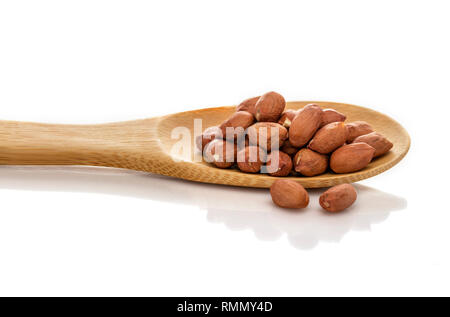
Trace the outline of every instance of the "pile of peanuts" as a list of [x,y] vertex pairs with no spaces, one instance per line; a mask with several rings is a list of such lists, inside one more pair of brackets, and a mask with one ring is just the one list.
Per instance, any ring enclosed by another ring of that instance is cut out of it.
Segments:
[[[374,158],[386,154],[394,145],[379,133],[375,132],[367,122],[359,121],[344,123],[347,116],[333,109],[323,109],[314,104],[310,104],[299,110],[285,110],[286,103],[283,96],[275,92],[269,92],[260,96],[244,100],[238,105],[234,114],[220,125],[206,129],[196,140],[197,146],[203,153],[205,160],[219,168],[230,168],[236,165],[240,171],[248,173],[266,173],[272,176],[283,177],[290,175],[311,177],[325,173],[330,168],[333,173],[352,173],[365,168]],[[298,183],[288,180],[277,180],[271,188],[272,200],[279,206],[289,208],[303,208],[308,205],[309,199],[306,190]],[[356,192],[351,185],[343,184],[330,189],[321,196],[320,201],[323,208],[330,211],[341,211],[356,201]],[[341,199],[335,197],[345,197]]]

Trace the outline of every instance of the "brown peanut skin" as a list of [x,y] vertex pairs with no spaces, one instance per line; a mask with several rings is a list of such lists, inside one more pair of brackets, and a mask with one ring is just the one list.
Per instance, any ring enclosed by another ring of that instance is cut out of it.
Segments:
[[281,146],[281,151],[282,151],[287,154],[291,156],[295,155],[299,150],[299,148],[292,146],[292,145],[287,138],[283,144],[282,148]]
[[216,138],[222,138],[222,133],[220,128],[216,126],[214,126],[206,129],[202,134],[202,135],[197,136],[196,140],[196,144],[197,148],[198,149],[202,151],[204,150],[207,144]]
[[360,143],[362,142],[367,144],[371,146],[376,149],[375,150],[374,157],[378,157],[385,154],[386,153],[393,147],[393,143],[391,142],[385,137],[379,133],[375,132],[371,132],[373,133],[366,134],[358,137],[352,142],[355,143]]
[[346,125],[342,122],[332,122],[321,128],[317,131],[313,138],[310,142],[308,146],[311,149],[319,153],[323,154],[327,154],[332,152],[336,149],[341,146],[346,142],[347,138],[347,130]]
[[288,129],[297,113],[297,111],[293,110],[286,110],[281,116],[278,122],[278,123]]
[[234,144],[221,139],[217,139],[210,142],[207,146],[205,153],[205,158],[214,165],[219,168],[225,169],[233,166],[236,160],[237,154],[237,146]]
[[346,116],[343,114],[333,109],[330,109],[326,108],[328,109],[323,109],[322,123],[321,126],[322,127],[330,123],[335,122],[343,122],[346,120]]
[[322,174],[327,170],[328,166],[328,156],[318,153],[306,148],[302,149],[295,155],[294,160],[295,171],[305,176],[314,176]]
[[255,106],[260,97],[261,96],[256,96],[258,97],[249,98],[243,101],[236,107],[236,110],[237,112],[242,111],[246,111],[254,115],[256,114],[256,111]]
[[219,127],[221,130],[224,137],[224,138],[229,139],[235,139],[239,137],[239,135],[233,134],[227,134],[226,130],[228,129],[226,128],[237,128],[241,127],[244,131],[246,129],[253,124],[254,120],[254,118],[252,114],[248,112],[244,111],[240,111],[235,113],[231,116],[231,117],[222,123]]
[[332,153],[330,160],[330,166],[332,170],[336,173],[349,173],[358,171],[366,167],[371,161],[375,152],[375,149],[369,145],[365,143],[353,143],[342,146]]
[[263,156],[262,151],[258,147],[254,146],[249,146],[238,152],[237,158],[237,163],[238,167],[242,172],[251,173],[256,173],[260,172],[262,166]]
[[[269,175],[279,177],[284,177],[289,175],[292,169],[293,165],[291,157],[287,154],[283,152],[279,151],[273,151],[268,155],[268,159],[266,164]],[[278,156],[278,164],[275,168],[271,166],[273,159]]]
[[249,140],[252,145],[256,145],[270,152],[272,149],[272,137],[274,137],[272,134],[272,128],[277,129],[278,133],[278,149],[273,150],[278,150],[283,145],[285,141],[288,137],[288,130],[282,126],[277,123],[271,122],[258,122],[249,127],[247,131],[248,133]]
[[276,180],[272,185],[270,189],[271,196],[274,203],[278,206],[284,208],[289,208],[293,209],[304,208],[308,206],[309,202],[309,196],[307,192],[304,187],[300,184],[291,180]]
[[322,194],[319,199],[319,202],[322,208],[330,212],[339,212],[344,210],[352,205],[356,201],[357,197],[357,193],[355,189],[352,185],[348,184],[342,184],[340,185],[334,186],[329,189]]
[[286,102],[283,96],[275,92],[269,92],[262,95],[257,102],[255,106],[255,112],[256,110],[255,116],[256,120],[262,122],[277,122],[284,110],[286,105]]
[[370,133],[374,131],[373,129],[367,122],[363,121],[356,121],[354,122],[348,123],[346,124],[348,132],[347,143],[351,143],[359,136],[364,135]]
[[297,113],[291,124],[289,131],[289,140],[292,145],[296,147],[301,147],[308,143],[311,139],[320,126],[322,121],[322,109],[316,105],[311,104],[306,106]]

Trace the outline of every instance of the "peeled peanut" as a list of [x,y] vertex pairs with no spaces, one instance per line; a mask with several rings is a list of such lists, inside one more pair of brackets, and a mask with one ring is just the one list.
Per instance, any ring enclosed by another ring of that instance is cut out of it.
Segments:
[[375,149],[369,145],[365,143],[353,143],[351,144],[343,145],[332,153],[330,160],[330,166],[332,170],[336,173],[346,173],[355,172],[360,170],[366,167],[371,161],[375,152]]
[[214,126],[206,129],[202,134],[202,135],[197,136],[196,141],[196,145],[199,150],[203,151],[207,144],[216,138],[222,138],[222,133],[220,128],[216,126]]
[[261,96],[256,96],[258,97],[249,98],[243,101],[236,107],[236,110],[237,112],[242,111],[246,111],[254,115],[256,114],[256,111],[255,106],[260,97]]
[[287,139],[283,144],[282,148],[281,146],[281,151],[282,151],[287,154],[293,156],[291,155],[295,155],[299,150],[299,148],[292,146],[292,145],[289,141],[289,139]]
[[349,184],[343,184],[334,186],[329,189],[322,194],[319,199],[320,206],[326,210],[330,212],[338,212],[343,210],[351,206],[355,202],[357,197],[357,193],[353,186]]
[[375,132],[371,132],[373,133],[366,134],[358,137],[352,142],[357,143],[363,142],[375,148],[374,158],[382,155],[386,153],[393,147],[393,143],[392,143],[385,137],[379,133]]
[[356,137],[370,133],[374,131],[373,129],[367,122],[363,121],[356,121],[354,122],[348,123],[346,124],[348,131],[347,143],[349,143],[353,142]]
[[238,167],[241,171],[249,173],[256,173],[260,172],[264,159],[264,152],[256,146],[249,146],[239,151],[237,157],[237,161]]
[[310,142],[308,146],[311,149],[319,153],[326,154],[330,153],[345,143],[347,138],[347,128],[343,122],[332,122],[321,128],[317,131],[313,138]]
[[257,102],[255,106],[256,112],[255,117],[257,121],[268,122],[277,122],[284,110],[286,103],[284,97],[279,94],[275,92],[269,92],[262,95]]
[[273,150],[277,150],[281,147],[288,136],[288,132],[286,128],[277,123],[271,122],[258,122],[249,127],[247,131],[248,133],[249,140],[252,145],[256,145],[268,151],[272,151],[272,143],[276,140],[278,140],[278,148]]
[[[219,126],[225,139],[237,139],[244,135],[245,129],[254,123],[254,118],[252,114],[248,112],[244,111],[240,111],[235,113],[228,119]],[[236,129],[230,131],[229,128]],[[227,133],[227,129],[229,130]]]
[[316,105],[310,104],[301,109],[294,118],[291,124],[289,132],[289,140],[292,145],[296,147],[301,147],[308,143],[318,129],[321,124],[322,120],[322,109]]
[[294,160],[295,171],[305,176],[313,176],[317,175],[322,174],[327,170],[328,166],[328,156],[318,153],[306,148],[302,149],[295,155]]
[[293,110],[286,110],[281,116],[279,120],[278,119],[278,123],[286,128],[290,128],[292,121],[296,115],[297,113],[297,111]]
[[230,142],[221,139],[217,139],[210,142],[207,146],[205,152],[205,158],[208,162],[213,163],[216,167],[221,168],[228,168],[234,165],[236,159],[237,153],[237,149],[236,145]]
[[271,176],[283,177],[289,175],[292,169],[293,163],[292,165],[292,160],[289,155],[280,151],[272,151],[268,156],[266,165],[267,171]]
[[324,126],[330,123],[335,122],[343,122],[346,120],[346,116],[343,114],[333,109],[330,109],[326,108],[328,109],[323,109],[322,123],[321,126]]
[[271,196],[274,203],[278,206],[284,208],[304,208],[308,206],[309,202],[309,196],[307,192],[304,187],[300,184],[294,181],[290,180],[276,180],[272,185],[270,189]]

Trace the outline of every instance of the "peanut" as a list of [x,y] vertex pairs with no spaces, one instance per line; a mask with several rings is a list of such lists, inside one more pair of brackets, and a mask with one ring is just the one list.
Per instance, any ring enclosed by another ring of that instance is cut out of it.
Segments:
[[271,196],[274,203],[278,206],[284,208],[304,208],[308,206],[309,202],[309,196],[307,192],[304,187],[300,184],[291,180],[276,180],[272,185],[270,189]]
[[375,132],[371,132],[373,133],[366,134],[358,137],[352,142],[354,143],[358,143],[362,142],[367,144],[375,148],[374,158],[385,154],[386,153],[393,147],[393,143],[391,142],[385,137],[379,133]]
[[343,122],[346,120],[346,116],[343,114],[333,109],[323,109],[323,111],[322,122],[321,127],[333,122]]
[[[282,177],[287,176],[291,172],[292,168],[293,165],[292,160],[289,155],[280,151],[273,151],[268,155],[267,166],[267,172],[272,176]],[[276,164],[276,161],[278,161],[278,164]]]
[[285,99],[279,94],[275,92],[269,92],[262,95],[257,102],[255,106],[256,113],[255,117],[257,121],[270,122],[277,122],[280,116],[283,112],[286,104]]
[[261,96],[256,96],[258,97],[249,98],[243,101],[236,107],[236,110],[237,112],[242,111],[246,111],[254,115],[256,114],[256,111],[255,106],[260,97]]
[[352,185],[348,184],[342,184],[340,185],[334,186],[329,189],[322,194],[319,199],[319,204],[320,202],[321,207],[330,212],[339,212],[351,206],[355,202],[357,197],[357,193],[355,189]]
[[236,159],[237,153],[237,147],[235,144],[220,139],[216,139],[209,143],[206,148],[205,153],[205,157],[207,161],[213,163],[216,167],[225,169],[231,167],[234,163]]
[[373,129],[367,122],[363,121],[357,121],[346,124],[348,131],[347,143],[352,143],[356,137],[370,133],[374,131]]
[[336,173],[349,173],[358,171],[366,167],[371,161],[375,152],[375,149],[369,145],[365,143],[351,143],[353,144],[344,145],[342,146],[332,153],[330,160],[330,166],[332,170]]
[[296,154],[299,150],[299,148],[292,146],[292,145],[289,141],[289,139],[287,139],[283,144],[282,148],[281,146],[281,151],[282,151],[287,154],[291,156]]
[[[240,111],[235,113],[228,119],[222,123],[219,127],[221,130],[224,137],[229,140],[232,139],[237,139],[241,138],[244,134],[245,130],[254,122],[254,118],[252,114],[248,112],[244,111]],[[232,128],[231,130],[228,128]]]
[[238,167],[242,172],[251,173],[256,173],[260,172],[264,159],[264,152],[256,146],[248,146],[243,149],[238,153],[237,157],[237,161]]
[[290,128],[292,121],[298,112],[294,110],[286,110],[281,116],[278,122],[278,123],[286,128]]
[[327,170],[328,164],[328,156],[318,153],[306,148],[304,148],[297,153],[294,158],[295,171],[305,176],[313,176],[317,175],[322,174]]
[[310,142],[308,146],[311,149],[319,153],[323,154],[327,154],[332,152],[339,147],[345,143],[347,138],[347,128],[343,122],[335,122],[328,124],[319,129],[313,138]]
[[253,145],[256,145],[268,151],[272,151],[272,146],[277,140],[278,144],[278,148],[273,150],[277,150],[281,147],[288,136],[288,132],[286,128],[276,123],[272,122],[258,122],[251,126],[247,130],[250,143]]
[[197,136],[196,141],[196,145],[199,150],[203,151],[208,143],[217,138],[222,138],[222,133],[220,128],[216,126],[214,126],[206,129],[202,134],[202,135]]
[[289,140],[292,145],[296,147],[301,147],[308,143],[318,129],[322,121],[322,112],[321,108],[316,105],[310,104],[301,109],[294,118],[291,124],[289,132]]

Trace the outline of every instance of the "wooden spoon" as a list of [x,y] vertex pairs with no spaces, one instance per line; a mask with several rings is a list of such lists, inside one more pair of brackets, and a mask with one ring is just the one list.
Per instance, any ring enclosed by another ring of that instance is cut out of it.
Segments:
[[[171,153],[172,146],[180,139],[172,139],[171,134],[174,128],[184,126],[192,131],[191,149],[194,154],[193,129],[195,119],[202,119],[204,129],[221,123],[235,111],[235,107],[219,107],[185,112],[155,118],[115,123],[92,125],[64,125],[6,121],[0,121],[0,164],[9,165],[84,165],[110,167],[138,170],[200,182],[238,186],[267,188],[278,178],[263,174],[246,174],[234,169],[218,169],[204,162],[194,162],[194,159],[175,162]],[[406,155],[410,146],[410,137],[404,128],[394,120],[376,111],[354,105],[330,102],[316,102],[288,102],[286,109],[299,109],[309,103],[315,103],[324,108],[332,108],[347,115],[347,122],[361,120],[370,123],[376,131],[386,136],[394,145],[393,149],[387,154],[374,160],[364,169],[355,173],[343,174],[329,173],[313,177],[288,177],[308,188],[325,187],[343,183],[354,182],[374,176],[392,167]]]

